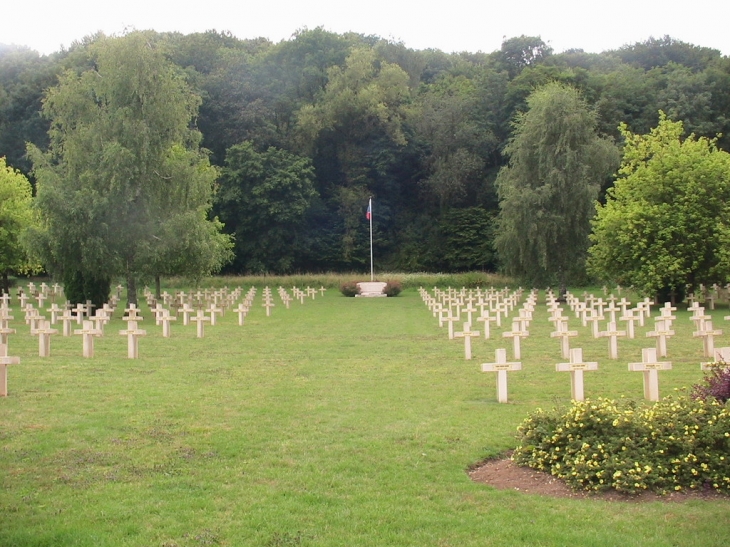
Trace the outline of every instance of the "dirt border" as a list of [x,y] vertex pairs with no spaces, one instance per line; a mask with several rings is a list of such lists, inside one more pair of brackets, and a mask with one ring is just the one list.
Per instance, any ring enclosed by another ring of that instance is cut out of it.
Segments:
[[664,502],[683,502],[696,499],[730,501],[730,496],[719,493],[712,489],[670,493],[666,495],[661,495],[651,492],[643,492],[635,495],[625,494],[614,491],[593,493],[572,490],[566,483],[548,473],[527,467],[520,467],[511,460],[511,451],[496,458],[486,460],[474,466],[466,472],[473,481],[483,483],[500,490],[512,490],[524,493],[559,498],[590,499],[634,503],[659,501]]

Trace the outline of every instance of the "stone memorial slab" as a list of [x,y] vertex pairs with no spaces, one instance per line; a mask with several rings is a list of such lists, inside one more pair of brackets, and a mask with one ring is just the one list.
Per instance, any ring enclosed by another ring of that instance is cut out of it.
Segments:
[[388,283],[382,282],[361,282],[357,283],[361,293],[355,296],[362,297],[386,297],[387,295],[383,292],[387,284]]

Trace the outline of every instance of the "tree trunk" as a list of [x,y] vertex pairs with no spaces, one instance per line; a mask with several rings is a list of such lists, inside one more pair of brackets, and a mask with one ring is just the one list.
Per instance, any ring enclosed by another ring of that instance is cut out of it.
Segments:
[[155,298],[159,301],[161,298],[161,283],[160,276],[156,274],[155,279]]
[[2,282],[1,293],[5,293],[9,295],[10,293],[10,289],[8,275],[7,270],[6,270],[2,272]]
[[127,277],[127,307],[130,307],[130,304],[134,304],[137,305],[137,294],[136,281],[134,275],[128,272]]

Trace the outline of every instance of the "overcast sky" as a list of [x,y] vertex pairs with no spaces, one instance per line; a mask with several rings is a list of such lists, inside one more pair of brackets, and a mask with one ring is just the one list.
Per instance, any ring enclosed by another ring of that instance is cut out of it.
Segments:
[[351,31],[401,41],[413,49],[437,48],[447,52],[491,52],[500,48],[503,39],[523,35],[540,36],[558,52],[578,47],[589,52],[599,52],[655,37],[669,36],[693,44],[718,49],[725,55],[730,55],[730,0],[706,0],[698,3],[674,0],[611,0],[600,2],[589,0],[519,0],[514,2],[489,0],[371,0],[355,2],[344,0],[208,0],[199,2],[148,0],[38,0],[12,3],[14,9],[4,8],[0,43],[26,45],[44,54],[51,53],[100,30],[109,35],[122,33],[125,29],[178,31],[184,34],[212,29],[227,31],[242,39],[264,36],[275,42],[290,38],[297,29],[321,27],[337,33]]

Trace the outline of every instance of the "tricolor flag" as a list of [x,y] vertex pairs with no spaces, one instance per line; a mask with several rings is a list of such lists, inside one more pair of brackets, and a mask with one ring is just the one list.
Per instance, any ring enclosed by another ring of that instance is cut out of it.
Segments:
[[371,211],[371,200],[369,200],[369,202],[366,214],[366,219],[370,220],[372,212]]

